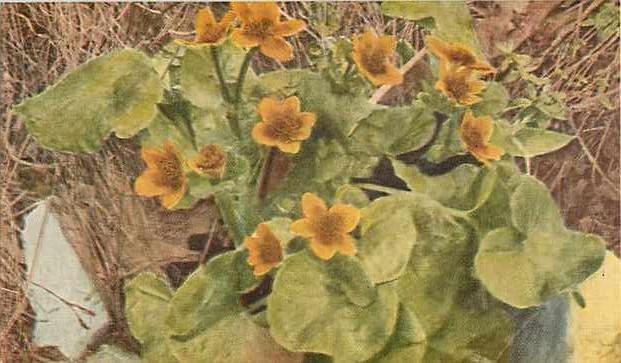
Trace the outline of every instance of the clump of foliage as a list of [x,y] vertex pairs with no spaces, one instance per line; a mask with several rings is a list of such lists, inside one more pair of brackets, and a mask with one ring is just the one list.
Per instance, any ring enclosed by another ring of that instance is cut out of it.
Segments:
[[[401,84],[404,77],[391,59],[398,44],[395,38],[368,31],[350,39],[337,39],[322,45],[309,68],[281,70],[257,75],[248,66],[257,52],[282,62],[294,55],[286,38],[305,29],[303,20],[283,20],[275,3],[234,4],[218,21],[209,8],[197,12],[195,38],[170,44],[152,58],[128,48],[89,61],[39,95],[14,108],[39,142],[50,149],[75,153],[94,152],[111,133],[122,138],[138,136],[146,168],[134,183],[137,194],[158,198],[165,209],[188,208],[200,200],[213,197],[235,247],[200,266],[176,291],[155,274],[141,273],[126,284],[126,312],[132,332],[141,343],[146,361],[169,362],[248,362],[249,347],[260,345],[263,352],[285,351],[306,353],[312,359],[340,362],[453,362],[500,359],[519,327],[509,308],[529,308],[570,293],[600,267],[605,254],[600,237],[567,230],[546,186],[517,168],[515,157],[529,158],[556,150],[570,142],[573,137],[545,129],[545,113],[513,112],[503,85],[486,79],[497,71],[481,58],[466,7],[460,3],[383,3],[385,14],[422,22],[434,29],[427,39],[432,77],[411,103],[388,107],[368,101],[374,87]],[[407,188],[399,190],[365,182],[381,159],[387,159]]]

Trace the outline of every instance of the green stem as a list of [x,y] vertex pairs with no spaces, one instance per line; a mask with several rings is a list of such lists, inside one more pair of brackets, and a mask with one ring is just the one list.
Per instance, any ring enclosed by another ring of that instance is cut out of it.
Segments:
[[260,178],[258,182],[257,193],[258,199],[262,202],[266,197],[268,193],[268,189],[269,185],[271,171],[274,160],[279,150],[275,147],[270,147],[268,151],[263,164]]
[[240,69],[239,75],[237,81],[237,86],[234,101],[234,103],[239,103],[241,100],[241,96],[243,88],[243,84],[251,62],[253,56],[259,48],[255,47],[249,50],[246,54]]
[[229,103],[231,102],[229,92],[224,76],[221,66],[219,57],[218,48],[212,45],[210,48],[212,58],[220,85],[221,89],[222,96],[225,102]]
[[343,81],[346,81],[348,79],[353,68],[353,64],[352,62],[348,60],[348,64],[346,69],[343,75]]

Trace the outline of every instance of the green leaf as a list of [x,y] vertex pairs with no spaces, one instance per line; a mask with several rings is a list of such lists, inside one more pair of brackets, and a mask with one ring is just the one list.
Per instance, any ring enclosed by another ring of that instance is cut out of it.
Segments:
[[503,113],[509,102],[509,94],[505,87],[500,82],[488,82],[484,91],[481,95],[482,101],[472,106],[475,116],[487,116],[485,115],[493,116],[498,115]]
[[363,266],[371,279],[375,283],[379,283],[396,280],[402,275],[409,261],[411,252],[416,240],[416,228],[409,212],[404,209],[395,210],[385,204],[373,202],[363,210],[360,223],[361,237],[357,244],[359,257]]
[[597,270],[602,263],[605,251],[603,241],[597,236],[568,231],[552,231],[534,230],[524,241],[517,231],[506,227],[491,232],[482,240],[475,261],[476,274],[490,293],[503,302],[519,308],[524,308],[538,305],[555,296],[564,292],[583,281]]
[[574,138],[573,136],[553,131],[538,128],[524,127],[517,131],[514,135],[514,143],[519,146],[520,152],[512,155],[518,156],[531,157],[539,155],[546,154],[559,149],[571,142]]
[[378,199],[374,203],[383,203],[385,208],[394,210],[407,209],[411,214],[417,229],[417,239],[406,271],[398,281],[398,294],[405,307],[418,318],[427,338],[427,349],[423,361],[459,362],[472,360],[483,357],[493,361],[497,359],[509,342],[512,325],[509,318],[495,301],[487,301],[478,283],[471,275],[472,263],[475,247],[470,229],[457,219],[451,210],[421,194],[402,192]]
[[24,119],[29,132],[45,147],[59,151],[80,152],[95,152],[112,131],[119,137],[128,139],[150,124],[156,114],[156,105],[162,97],[162,84],[148,57],[135,50],[125,49],[92,59],[82,65],[42,93],[26,100],[12,110]]
[[[215,110],[219,108],[223,105],[224,101],[222,97],[220,82],[217,75],[212,53],[212,47],[201,47],[197,48],[186,48],[180,63],[178,73],[178,83],[182,93],[186,98],[196,106],[203,108]],[[226,42],[216,48],[225,79],[228,85],[230,95],[235,88],[231,83],[235,81],[244,58],[245,52],[229,42]],[[251,70],[248,78],[252,79],[254,75]]]
[[422,362],[427,349],[425,333],[419,321],[408,309],[401,305],[399,310],[397,323],[395,331],[386,345],[383,350],[367,363],[391,363],[414,362]]
[[[225,316],[208,329],[201,332],[187,341],[172,339],[169,343],[175,355],[180,362],[189,363],[217,362],[238,363],[245,363],[302,362],[301,354],[291,353],[279,346],[270,335],[268,330],[258,326],[243,314]],[[156,358],[153,362],[159,362]]]
[[392,160],[392,164],[396,175],[405,182],[410,190],[427,195],[433,199],[448,207],[462,210],[471,211],[479,208],[489,197],[495,187],[497,176],[495,169],[491,168],[484,169],[470,164],[466,164],[460,165],[450,172],[439,176],[428,176],[421,173],[416,166],[405,164],[397,160]]
[[272,334],[279,343],[289,350],[321,353],[333,356],[336,362],[354,362],[368,359],[381,350],[391,335],[397,319],[398,302],[394,287],[391,283],[375,288],[365,273],[360,263],[353,257],[337,256],[328,261],[321,261],[304,252],[286,259],[276,276],[272,293],[268,299],[268,320]]
[[334,203],[340,203],[352,205],[358,208],[363,208],[367,206],[370,202],[369,198],[363,190],[353,185],[349,184],[344,184],[338,188],[335,194]]
[[544,184],[532,177],[528,176],[520,176],[513,181],[517,186],[511,197],[511,209],[513,226],[523,233],[528,234],[539,229],[544,230],[556,231],[564,228],[561,215],[550,193]]
[[435,129],[435,120],[432,113],[426,108],[412,106],[408,107],[392,107],[373,111],[369,116],[360,122],[351,136],[349,142],[352,152],[376,156],[389,155],[394,156],[418,149],[425,145],[430,140]]
[[427,19],[432,18],[435,24],[433,33],[445,41],[464,43],[478,50],[478,42],[472,26],[472,18],[465,1],[384,1],[381,5],[381,9],[384,14],[389,16],[402,18],[415,21],[423,21]]
[[177,361],[171,354],[167,341],[168,328],[164,321],[172,295],[170,287],[162,280],[152,273],[142,273],[130,281],[125,287],[125,312],[130,330],[142,345],[142,356],[146,359],[157,357],[157,362],[168,363],[176,363]]
[[186,339],[208,329],[222,319],[230,315],[241,313],[243,309],[239,302],[242,291],[251,286],[255,280],[242,252],[235,251],[223,254],[216,257],[190,275],[181,287],[177,290],[170,303],[167,319],[173,338]]

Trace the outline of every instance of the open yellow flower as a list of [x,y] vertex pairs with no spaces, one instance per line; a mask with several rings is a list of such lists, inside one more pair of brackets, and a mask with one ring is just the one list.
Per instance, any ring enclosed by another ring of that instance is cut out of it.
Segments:
[[463,67],[457,68],[449,67],[443,62],[440,67],[439,78],[435,86],[440,91],[453,102],[463,106],[471,105],[479,102],[483,99],[476,95],[481,92],[485,87],[485,82],[475,78],[471,78],[472,72],[467,68]]
[[187,188],[186,178],[183,166],[183,161],[181,156],[175,147],[171,142],[165,142],[161,148],[151,148],[143,147],[141,151],[141,157],[146,162],[147,166],[146,170],[136,179],[134,189],[138,195],[149,197],[159,197],[161,203],[164,207],[169,209],[173,207],[181,200],[185,193]]
[[352,56],[360,72],[372,82],[375,86],[384,85],[395,85],[403,83],[403,76],[397,67],[390,62],[390,56],[394,53],[396,45],[396,41],[394,37],[390,36],[377,36],[373,31],[369,30],[353,39],[353,52]]
[[182,45],[191,46],[216,45],[221,43],[225,38],[230,24],[235,18],[235,14],[231,12],[226,13],[218,23],[215,18],[210,8],[208,7],[198,11],[195,17],[195,37],[192,41],[177,39],[176,42]]
[[487,165],[492,160],[499,160],[504,152],[502,148],[489,143],[493,130],[493,122],[490,116],[474,117],[469,109],[464,115],[462,121],[459,131],[459,136],[464,147],[474,156],[480,161]]
[[471,48],[459,43],[451,43],[445,42],[434,36],[427,36],[425,39],[427,47],[441,60],[448,63],[452,66],[463,67],[484,73],[495,73],[496,71],[492,66],[479,60]]
[[313,252],[320,258],[326,260],[332,258],[337,251],[344,255],[353,256],[357,252],[354,239],[349,233],[355,229],[360,219],[360,211],[356,208],[349,205],[338,203],[328,209],[324,201],[313,193],[305,193],[302,197],[302,206],[304,217],[292,223],[290,228],[292,232],[310,240],[310,246]]
[[205,145],[197,155],[192,160],[188,161],[188,165],[195,171],[200,174],[216,178],[222,177],[225,168],[226,160],[226,155],[222,148],[217,145]]
[[232,3],[231,8],[241,20],[241,28],[233,30],[231,37],[234,43],[241,47],[259,47],[260,52],[269,57],[281,61],[286,61],[293,58],[293,51],[292,47],[284,38],[284,37],[293,35],[305,29],[306,25],[304,21],[296,19],[284,21],[280,21],[280,10],[277,4],[272,2],[256,2],[254,3]]
[[277,237],[272,233],[267,225],[261,222],[257,227],[253,235],[244,239],[244,244],[249,251],[249,256],[247,259],[248,264],[252,265],[254,275],[259,276],[268,272],[282,261],[283,257],[283,252],[281,244]]
[[258,105],[258,111],[263,121],[255,125],[252,131],[252,136],[255,141],[261,144],[278,147],[281,151],[289,153],[297,153],[301,145],[301,141],[306,140],[311,134],[312,128],[316,121],[316,114],[308,112],[300,112],[300,103],[297,97],[293,96],[281,101],[271,98],[263,98]]

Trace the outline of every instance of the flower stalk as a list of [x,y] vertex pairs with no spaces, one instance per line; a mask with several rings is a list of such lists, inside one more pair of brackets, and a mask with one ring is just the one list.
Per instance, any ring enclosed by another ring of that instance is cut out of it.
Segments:
[[231,101],[229,91],[221,66],[220,62],[219,51],[217,47],[213,46],[210,47],[210,51],[212,59],[220,85],[222,96],[225,102],[230,103]]

